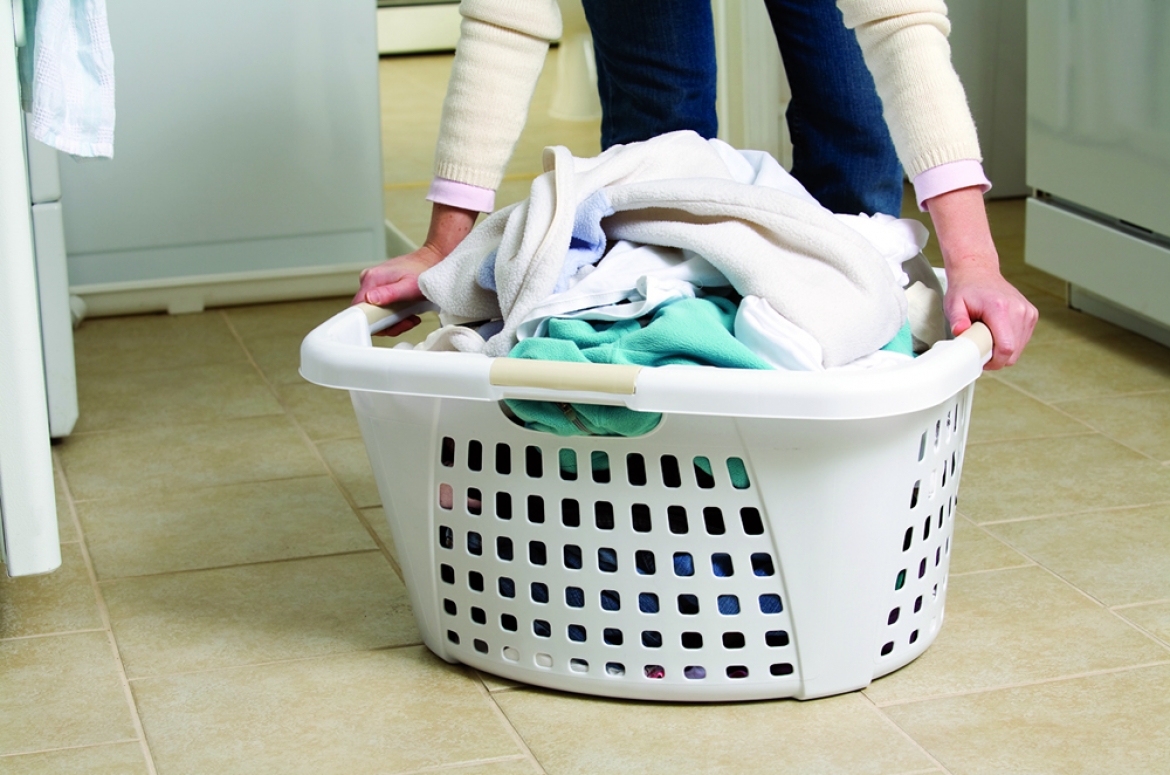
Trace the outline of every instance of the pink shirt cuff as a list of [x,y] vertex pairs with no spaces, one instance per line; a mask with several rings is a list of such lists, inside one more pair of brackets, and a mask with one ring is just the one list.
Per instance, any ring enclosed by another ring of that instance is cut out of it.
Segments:
[[952,191],[973,186],[979,186],[984,194],[992,188],[991,183],[985,176],[981,163],[975,160],[959,160],[927,169],[914,178],[913,182],[920,211],[926,211],[923,203],[930,198]]
[[436,177],[432,182],[426,199],[433,202],[485,213],[491,213],[494,208],[495,191],[494,190]]

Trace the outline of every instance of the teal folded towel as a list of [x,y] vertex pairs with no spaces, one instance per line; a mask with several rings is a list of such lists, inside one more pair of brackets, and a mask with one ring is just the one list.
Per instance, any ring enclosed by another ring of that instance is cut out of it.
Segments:
[[[679,299],[659,309],[645,325],[639,320],[599,321],[554,318],[548,321],[548,336],[523,339],[510,351],[509,357],[568,362],[583,362],[654,366],[682,364],[754,369],[773,368],[732,335],[736,305],[724,298],[713,297]],[[657,426],[661,414],[638,412],[624,407],[515,400],[507,400],[508,407],[531,429],[562,435],[603,435],[634,436],[643,435]]]

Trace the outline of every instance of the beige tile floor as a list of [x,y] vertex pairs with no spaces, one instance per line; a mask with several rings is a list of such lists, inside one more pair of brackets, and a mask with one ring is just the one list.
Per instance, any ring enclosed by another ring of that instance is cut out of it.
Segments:
[[[1043,311],[1035,338],[1018,367],[979,380],[954,545],[947,621],[934,645],[916,662],[860,692],[822,700],[712,705],[664,705],[585,698],[532,689],[441,662],[421,646],[362,442],[345,395],[303,383],[296,374],[297,345],[307,331],[346,303],[333,299],[215,310],[183,317],[150,316],[88,320],[76,333],[82,418],[74,435],[54,448],[64,565],[45,577],[0,580],[0,773],[218,775],[234,773],[458,773],[462,775],[653,773],[1073,774],[1170,772],[1170,393],[1170,350],[1063,307],[1060,283],[1022,263],[1023,205],[1018,201],[990,204],[1005,271]],[[419,90],[403,111],[437,110],[423,74],[448,66],[442,57],[383,61],[386,95]],[[387,185],[424,182],[430,161],[388,139]],[[546,139],[529,138],[534,149],[562,130],[545,120]]]

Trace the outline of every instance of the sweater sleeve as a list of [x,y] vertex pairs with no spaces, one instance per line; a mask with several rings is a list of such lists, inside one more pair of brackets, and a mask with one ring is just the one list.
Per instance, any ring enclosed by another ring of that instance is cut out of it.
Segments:
[[950,26],[943,0],[837,0],[846,25],[855,30],[867,64],[873,75],[896,150],[909,177],[913,180],[926,170],[960,160],[982,161],[976,131],[963,88],[952,65],[948,37]]
[[556,0],[463,0],[460,7],[462,16],[461,33],[445,98],[435,160],[434,177],[494,190],[500,185],[508,162],[527,119],[528,110],[550,43],[561,36],[561,18]]

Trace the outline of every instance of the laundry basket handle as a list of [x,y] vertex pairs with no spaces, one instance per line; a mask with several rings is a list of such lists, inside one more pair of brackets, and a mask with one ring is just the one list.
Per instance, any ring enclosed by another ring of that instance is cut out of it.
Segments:
[[992,352],[994,344],[992,335],[990,330],[986,325],[981,322],[974,322],[971,327],[958,336],[959,339],[964,339],[976,345],[982,357],[986,360]]
[[438,310],[437,305],[427,300],[409,300],[411,301],[400,302],[384,307],[374,305],[366,302],[362,302],[356,305],[365,314],[370,327],[371,334],[384,330],[403,320],[415,315],[419,315],[425,312]]

